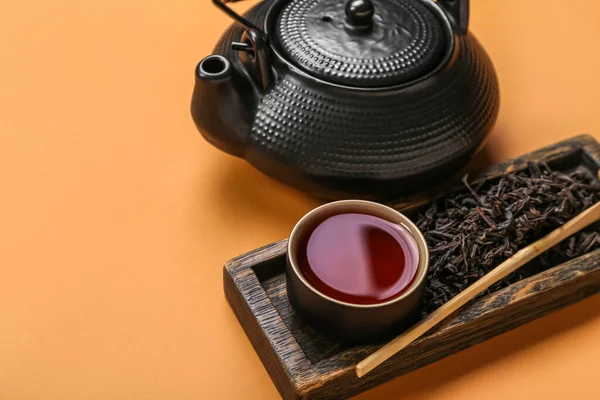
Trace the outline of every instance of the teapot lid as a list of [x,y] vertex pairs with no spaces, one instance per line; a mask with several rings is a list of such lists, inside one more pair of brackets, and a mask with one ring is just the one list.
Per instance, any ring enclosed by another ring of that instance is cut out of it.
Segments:
[[338,0],[292,0],[282,8],[275,26],[275,37],[278,46],[291,62],[306,72],[320,79],[338,84],[359,87],[382,87],[402,84],[423,76],[432,71],[441,61],[445,53],[447,40],[442,23],[433,10],[421,0],[349,0],[345,3]]

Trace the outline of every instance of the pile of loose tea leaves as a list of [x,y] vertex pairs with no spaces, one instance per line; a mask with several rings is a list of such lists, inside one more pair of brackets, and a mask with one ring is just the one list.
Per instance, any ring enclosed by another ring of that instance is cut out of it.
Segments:
[[[430,264],[423,311],[425,316],[455,296],[520,249],[535,241],[566,222],[600,200],[600,185],[591,173],[583,168],[569,174],[553,171],[545,164],[529,164],[527,171],[505,174],[492,182],[482,182],[472,187],[468,182],[468,176],[463,179],[466,190],[432,204],[426,212],[417,217],[417,225],[424,234],[430,249]],[[564,241],[493,286],[487,292],[499,289],[526,277],[584,254],[600,246],[600,226],[596,224]]]

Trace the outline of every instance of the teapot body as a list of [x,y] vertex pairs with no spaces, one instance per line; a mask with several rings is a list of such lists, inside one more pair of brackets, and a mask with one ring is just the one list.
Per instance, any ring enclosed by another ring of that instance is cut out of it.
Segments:
[[[400,85],[378,88],[359,88],[325,82],[298,68],[269,44],[265,45],[269,64],[267,72],[248,69],[245,56],[231,47],[231,43],[241,40],[245,32],[243,27],[231,25],[215,48],[213,56],[226,63],[227,76],[213,80],[202,78],[202,62],[197,69],[195,89],[192,104],[192,114],[199,129],[206,139],[223,150],[245,159],[255,167],[277,180],[311,194],[330,199],[353,197],[383,199],[422,190],[454,174],[474,155],[494,126],[499,108],[499,87],[493,64],[483,48],[471,33],[457,25],[451,28],[452,36],[443,61],[427,75]],[[258,26],[265,26],[265,17],[279,0],[266,0],[249,11],[245,17]]]

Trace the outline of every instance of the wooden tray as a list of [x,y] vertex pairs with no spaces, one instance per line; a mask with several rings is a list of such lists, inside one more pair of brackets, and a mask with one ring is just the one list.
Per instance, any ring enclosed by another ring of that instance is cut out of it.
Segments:
[[[284,271],[287,240],[283,240],[230,260],[224,267],[224,291],[227,299],[283,398],[288,399],[336,399],[349,397],[535,319],[547,313],[597,293],[600,289],[600,249],[591,253],[545,271],[477,300],[449,319],[437,329],[417,341],[362,379],[357,378],[354,370],[356,363],[376,349],[378,345],[348,347],[330,340],[314,331],[297,317],[287,300]],[[474,176],[474,180],[494,178],[503,172],[524,169],[528,161],[548,161],[554,169],[566,171],[576,168],[587,168],[595,174],[600,165],[600,145],[590,136],[582,135],[488,168]],[[457,190],[458,186],[444,188],[394,204],[395,208],[408,212],[424,206],[432,199]]]

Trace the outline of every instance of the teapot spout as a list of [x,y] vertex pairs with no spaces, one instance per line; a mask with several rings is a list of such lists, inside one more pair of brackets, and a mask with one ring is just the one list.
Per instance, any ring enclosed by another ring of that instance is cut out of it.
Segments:
[[195,85],[192,101],[191,110],[192,116],[199,131],[208,142],[220,149],[235,156],[242,156],[245,148],[249,131],[249,125],[245,118],[247,111],[237,86],[241,82],[236,82],[236,72],[227,58],[221,55],[210,55],[202,60],[196,68]]

